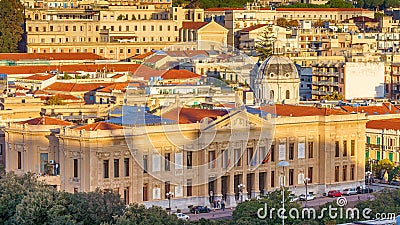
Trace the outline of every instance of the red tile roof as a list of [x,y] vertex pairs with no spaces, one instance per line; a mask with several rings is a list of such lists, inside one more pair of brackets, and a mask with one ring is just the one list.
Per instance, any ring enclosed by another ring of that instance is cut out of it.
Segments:
[[104,59],[104,58],[96,54],[92,53],[0,53],[0,60],[11,60],[15,61],[24,60],[97,60]]
[[153,54],[155,53],[151,51],[140,55],[133,56],[132,59],[134,59],[141,60],[146,58],[152,55]]
[[210,22],[182,22],[182,28],[180,29],[192,29],[196,30],[201,28],[209,23]]
[[123,129],[123,127],[118,125],[113,124],[105,122],[95,122],[97,123],[89,124],[75,128],[73,129],[78,130],[94,131],[99,130],[112,130]]
[[202,119],[207,117],[215,120],[218,116],[223,116],[227,114],[228,112],[224,110],[209,110],[205,109],[183,108],[177,108],[175,109],[170,111],[162,115],[162,117],[168,119],[172,120],[177,121],[181,124],[194,123],[201,121]]
[[347,21],[347,22],[353,20],[351,21],[358,22],[373,22],[378,23],[379,21],[379,19],[374,19],[369,17],[363,16],[357,16],[359,17],[355,17],[348,19],[344,20]]
[[68,126],[73,125],[73,123],[66,121],[65,121],[55,118],[44,116],[43,117],[39,117],[24,121],[18,123],[22,124],[37,125],[51,125]]
[[338,109],[336,109],[320,108],[308,106],[291,105],[287,105],[275,104],[277,105],[273,105],[263,106],[259,108],[259,109],[266,112],[280,116],[290,116],[294,117],[309,116],[319,116],[336,115],[340,115],[349,114]]
[[111,85],[110,85],[98,90],[98,92],[103,92],[110,93],[115,90],[119,90],[123,92],[127,91],[126,90],[126,87],[130,85],[130,83],[128,82],[121,82],[119,83],[115,83]]
[[72,92],[86,92],[98,89],[99,88],[104,88],[104,87],[112,85],[112,83],[67,83],[57,82],[43,89],[46,91],[53,91]]
[[400,118],[396,118],[394,119],[376,120],[372,120],[368,122],[367,123],[366,127],[370,129],[377,129],[382,130],[380,129],[396,130],[400,130]]
[[166,80],[169,79],[185,79],[196,78],[200,78],[201,76],[201,75],[191,72],[187,70],[177,70],[174,69],[166,71],[163,75],[162,73],[162,78]]
[[[276,11],[289,11],[287,12],[294,11],[314,11],[325,12],[337,11],[341,12],[342,11],[353,12],[370,11],[368,10],[357,8],[276,8]],[[264,8],[267,10],[270,8]]]
[[240,31],[245,32],[249,32],[255,30],[259,28],[261,28],[268,25],[269,24],[259,24],[257,25],[245,28]]
[[49,79],[55,76],[56,75],[50,74],[44,75],[37,74],[33,75],[22,79],[31,80],[44,81]]
[[28,91],[31,89],[17,85],[15,85],[17,91],[18,90],[24,90]]
[[356,112],[365,113],[368,115],[372,115],[391,114],[396,114],[400,113],[400,109],[390,103],[384,103],[380,106],[360,106],[356,107],[350,106],[341,106],[342,110],[343,110],[349,113]]
[[31,93],[35,96],[44,95],[51,95],[51,93],[43,91],[44,90],[36,90],[33,92]]
[[164,58],[168,56],[166,55],[152,55],[152,56],[148,58],[143,62],[148,63],[155,63]]
[[112,71],[117,72],[135,72],[139,68],[140,64],[93,64],[87,65],[78,64],[74,65],[61,65],[38,66],[0,66],[0,73],[11,74],[27,74],[46,73],[44,72],[55,70],[65,72],[63,71],[70,72],[81,71],[90,72],[94,72],[104,70]]

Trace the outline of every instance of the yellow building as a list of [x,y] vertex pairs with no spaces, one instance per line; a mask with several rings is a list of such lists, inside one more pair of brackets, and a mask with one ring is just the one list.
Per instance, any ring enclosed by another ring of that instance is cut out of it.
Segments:
[[[4,129],[5,136],[1,143],[5,148],[6,170],[21,173],[30,171],[39,174],[43,180],[67,192],[84,191],[92,191],[98,188],[115,190],[129,203],[136,202],[167,207],[166,193],[171,191],[175,194],[171,204],[179,208],[185,208],[189,205],[207,204],[210,198],[225,198],[228,206],[234,206],[243,199],[252,198],[278,188],[282,169],[277,166],[278,161],[288,161],[290,165],[285,172],[285,185],[296,194],[305,193],[304,178],[310,178],[308,191],[320,196],[331,189],[341,189],[359,185],[364,176],[365,120],[365,114],[346,114],[339,111],[300,106],[276,105],[251,110],[252,114],[240,108],[229,111],[181,108],[163,113],[162,123],[147,121],[143,124],[138,123],[134,126],[122,126],[103,122],[79,126],[55,119],[46,117],[34,119],[16,124],[8,124]],[[242,196],[237,188],[240,183],[246,186]],[[272,113],[281,117],[270,117]]]

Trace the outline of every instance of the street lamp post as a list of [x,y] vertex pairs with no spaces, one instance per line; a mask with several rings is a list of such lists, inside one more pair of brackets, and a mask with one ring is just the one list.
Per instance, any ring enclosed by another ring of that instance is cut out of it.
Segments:
[[169,215],[171,211],[171,198],[173,197],[173,193],[172,192],[168,192],[167,194],[166,192],[166,196],[169,202],[168,205],[169,203],[168,211]]
[[244,184],[239,184],[238,186],[239,192],[241,196],[241,202],[243,202],[243,193],[245,186]]
[[310,178],[306,177],[304,180],[306,192],[305,199],[305,207],[307,207],[307,202],[308,198],[307,200],[308,194],[308,183],[310,180]]
[[371,171],[367,171],[366,173],[368,181],[367,184],[368,184],[368,188],[367,190],[368,192],[367,191],[368,195],[368,201],[370,198],[370,192],[371,180],[372,172]]
[[[281,161],[277,163],[278,167],[282,167],[283,169],[283,173],[281,185],[282,189],[282,207],[284,213],[284,203],[285,199],[284,194],[285,189],[284,191],[285,175],[285,167],[288,167],[289,166],[289,162],[285,161]],[[282,225],[286,224],[285,223],[285,217],[283,212],[282,219]]]

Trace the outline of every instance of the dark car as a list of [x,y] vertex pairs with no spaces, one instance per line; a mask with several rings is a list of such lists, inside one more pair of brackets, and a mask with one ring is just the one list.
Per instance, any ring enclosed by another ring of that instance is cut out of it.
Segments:
[[197,213],[195,214],[204,213],[208,213],[212,210],[211,209],[205,206],[195,206],[191,208],[190,211],[192,213]]
[[327,196],[330,197],[341,197],[342,195],[342,193],[340,191],[336,190],[332,190],[330,191],[329,191]]
[[361,189],[359,189],[356,191],[360,194],[371,193],[373,192],[373,189],[371,188],[365,188]]

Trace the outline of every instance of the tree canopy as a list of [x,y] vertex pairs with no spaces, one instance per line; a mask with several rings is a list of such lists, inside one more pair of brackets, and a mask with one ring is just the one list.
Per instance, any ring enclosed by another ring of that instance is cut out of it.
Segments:
[[274,39],[271,26],[270,28],[268,25],[258,36],[259,41],[256,44],[256,49],[257,53],[261,60],[265,60],[268,57],[273,54],[273,45]]
[[0,53],[18,52],[18,45],[22,38],[23,32],[24,15],[23,10],[24,12],[24,7],[19,0],[4,0],[0,2]]

